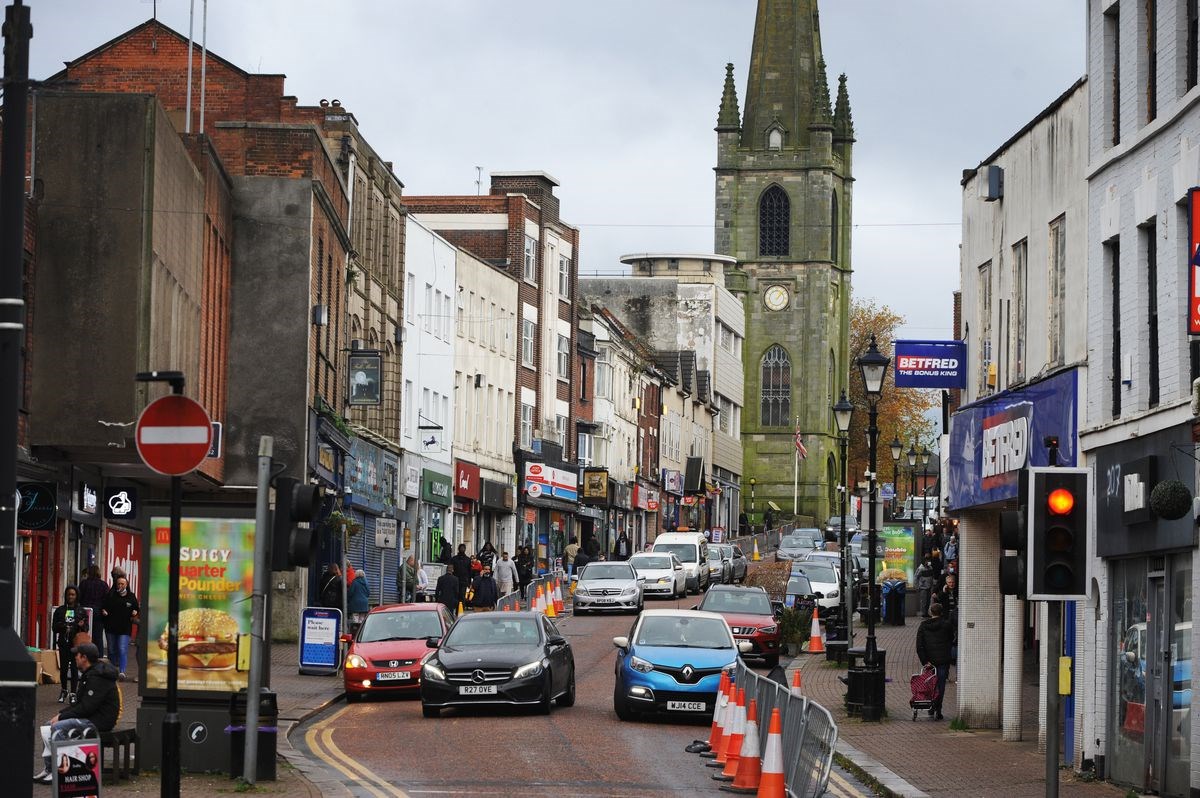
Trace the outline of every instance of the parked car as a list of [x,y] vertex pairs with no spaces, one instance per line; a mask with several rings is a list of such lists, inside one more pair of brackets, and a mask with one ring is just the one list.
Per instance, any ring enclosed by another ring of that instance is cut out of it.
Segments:
[[[829,517],[826,523],[824,529],[826,541],[840,541],[842,517],[838,515]],[[851,537],[860,531],[860,526],[858,520],[851,514],[847,514],[846,519],[846,534]]]
[[601,610],[622,610],[637,613],[643,609],[642,581],[629,562],[618,562],[599,561],[587,564],[579,573],[573,598],[573,614],[578,615]]
[[731,562],[732,578],[732,582],[743,582],[747,576],[749,561],[738,545],[730,544],[715,544],[715,546],[721,549],[724,556]]
[[454,620],[441,604],[418,603],[380,606],[370,612],[354,636],[350,640],[343,671],[344,686],[348,702],[384,693],[401,693],[419,690],[422,660],[428,652],[426,640],[432,638],[441,639]]
[[766,667],[773,668],[779,663],[779,631],[778,622],[765,589],[758,587],[729,586],[713,586],[696,609],[720,614],[730,626],[734,639],[749,641],[752,648],[742,656],[761,659]]
[[824,545],[823,532],[814,528],[796,529],[789,535],[782,538],[775,554],[776,561],[789,561],[797,558]]
[[718,546],[710,545],[708,549],[707,561],[710,577],[710,584],[714,585],[721,584],[728,584],[732,582],[732,564]]
[[682,597],[686,595],[686,577],[682,563],[672,554],[648,552],[633,555],[628,562],[642,582],[643,596],[664,595],[670,598]]
[[736,642],[726,621],[719,614],[689,610],[651,609],[643,612],[635,623],[629,636],[613,637],[613,643],[617,650],[613,703],[616,714],[622,720],[631,720],[644,712],[663,712],[689,718],[712,716],[721,672],[733,665],[740,653],[748,653],[752,647],[748,641]]
[[[1119,643],[1119,696],[1118,725],[1125,736],[1140,738],[1144,734],[1146,694],[1147,622],[1138,622],[1128,627],[1123,638]],[[1170,642],[1172,683],[1171,687],[1172,723],[1175,728],[1182,728],[1190,723],[1191,687],[1191,641],[1192,621],[1177,622]]]
[[793,561],[791,573],[806,576],[815,591],[823,594],[818,603],[820,616],[824,617],[841,604],[839,589],[837,553],[815,552],[812,554],[833,554],[833,559],[825,557],[817,557]]
[[424,717],[438,717],[442,708],[486,704],[532,705],[547,715],[553,701],[566,708],[575,703],[575,664],[570,644],[544,614],[535,611],[465,614],[456,621],[442,641],[430,638],[426,645],[434,650],[422,665],[421,684],[422,709]]
[[675,555],[684,566],[688,591],[698,593],[708,587],[711,582],[708,568],[706,567],[708,542],[704,535],[699,533],[662,533],[655,539],[652,550],[657,553],[667,553]]

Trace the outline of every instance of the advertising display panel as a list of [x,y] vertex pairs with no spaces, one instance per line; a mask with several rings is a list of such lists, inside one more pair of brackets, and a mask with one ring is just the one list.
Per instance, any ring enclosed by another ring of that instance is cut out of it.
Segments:
[[[248,674],[237,669],[239,638],[249,634],[256,523],[251,518],[181,518],[181,548],[179,581],[178,686],[181,691],[233,692],[247,686]],[[147,624],[145,690],[167,689],[167,611],[168,607],[170,522],[167,516],[154,516],[150,525],[149,581],[144,612]]]

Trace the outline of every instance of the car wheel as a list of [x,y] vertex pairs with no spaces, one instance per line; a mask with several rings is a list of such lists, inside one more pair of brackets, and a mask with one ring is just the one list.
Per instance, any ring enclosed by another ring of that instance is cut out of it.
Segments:
[[629,707],[628,701],[619,691],[619,684],[614,690],[613,703],[615,712],[619,719],[623,721],[634,721],[637,717],[637,713]]
[[440,717],[440,708],[422,704],[422,715],[426,718],[435,718]]
[[551,711],[552,699],[552,688],[553,682],[551,673],[547,671],[541,698],[536,708],[537,714],[549,715]]
[[574,668],[572,670],[569,681],[567,691],[556,700],[559,707],[570,707],[575,704],[576,696],[576,684]]
[[679,599],[686,598],[687,594],[686,583],[683,588],[675,593],[674,598]]

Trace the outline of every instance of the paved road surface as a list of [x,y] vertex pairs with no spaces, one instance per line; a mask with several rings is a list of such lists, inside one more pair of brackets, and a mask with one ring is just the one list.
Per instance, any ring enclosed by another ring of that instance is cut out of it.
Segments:
[[[577,705],[569,709],[554,708],[549,718],[518,709],[444,710],[440,719],[422,718],[419,700],[393,699],[337,707],[291,735],[294,745],[336,771],[353,794],[367,798],[448,795],[514,795],[514,782],[522,795],[628,796],[721,794],[699,758],[682,752],[685,744],[708,733],[708,723],[683,723],[664,720],[618,721],[612,709],[615,653],[610,638],[629,632],[633,616],[562,617],[558,625],[571,642],[577,667]],[[872,794],[837,770],[830,782],[829,795],[856,796]],[[648,607],[694,606],[696,597],[676,602],[652,601]]]

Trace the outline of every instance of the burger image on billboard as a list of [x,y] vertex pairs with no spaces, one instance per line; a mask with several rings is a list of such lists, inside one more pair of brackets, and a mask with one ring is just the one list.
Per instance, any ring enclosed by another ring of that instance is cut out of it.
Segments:
[[[180,611],[178,630],[178,663],[181,668],[208,670],[225,670],[233,668],[236,664],[239,629],[238,622],[226,612],[208,608],[194,608]],[[159,640],[159,647],[165,660],[168,645],[168,629],[164,628]]]

